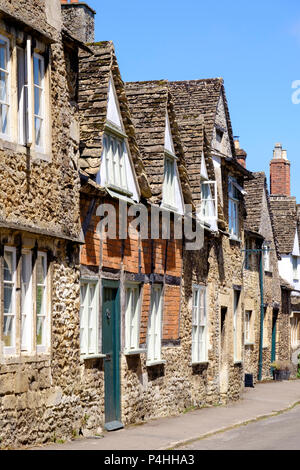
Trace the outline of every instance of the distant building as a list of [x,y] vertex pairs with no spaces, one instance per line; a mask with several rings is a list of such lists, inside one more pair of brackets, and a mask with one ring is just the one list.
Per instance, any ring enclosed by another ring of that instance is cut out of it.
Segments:
[[287,159],[287,152],[283,150],[281,144],[276,144],[273,154],[273,158],[270,163],[270,171],[271,193],[270,198],[272,211],[274,216],[274,223],[276,235],[278,242],[281,259],[279,262],[279,272],[282,278],[294,288],[291,300],[291,345],[293,352],[293,362],[297,364],[297,355],[300,351],[300,256],[299,229],[300,225],[299,208],[295,198],[290,195],[290,163]]

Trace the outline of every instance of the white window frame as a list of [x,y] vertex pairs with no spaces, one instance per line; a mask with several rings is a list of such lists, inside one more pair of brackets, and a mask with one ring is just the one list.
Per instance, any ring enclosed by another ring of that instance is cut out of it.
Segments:
[[153,284],[151,288],[151,307],[148,324],[147,339],[147,360],[146,365],[149,366],[164,362],[161,360],[161,350],[162,328],[162,311],[163,291],[162,286],[157,284]]
[[298,265],[298,256],[296,256],[292,255],[292,263],[293,275],[293,279],[294,281],[298,281],[299,280]]
[[163,205],[172,208],[176,209],[176,195],[175,190],[176,168],[176,163],[177,157],[172,155],[168,152],[165,152],[164,163],[164,171],[163,194]]
[[[217,185],[217,181],[203,180],[201,182],[201,216],[202,220],[206,221],[209,223],[214,220],[217,220],[218,216],[217,212],[218,210],[218,202]],[[204,186],[208,186],[209,192],[210,197],[204,199]],[[206,207],[208,207],[208,214],[206,214]],[[214,192],[214,197],[213,195]]]
[[[43,56],[35,52],[34,51],[32,60],[33,74],[32,92],[33,94],[33,116],[32,114],[34,125],[33,124],[34,132],[34,136],[35,150],[44,154],[45,150],[45,127],[46,123],[45,108],[45,60]],[[40,85],[35,84],[34,75],[34,65],[36,59],[41,61],[42,67],[42,79]],[[35,114],[35,89],[41,90],[41,101],[40,106],[41,110],[41,114]],[[36,140],[36,126],[35,122],[37,118],[42,122],[41,131],[41,145],[37,145]],[[28,118],[31,119],[31,116]]]
[[[3,338],[3,351],[4,355],[16,355],[16,323],[17,321],[16,304],[17,306],[16,297],[16,247],[4,246],[4,257],[6,252],[12,253],[12,269],[13,273],[11,281],[4,281],[4,258],[3,260],[3,277],[4,289],[6,284],[13,286],[12,297],[12,312],[6,315],[3,308],[3,328],[2,332]],[[4,346],[4,317],[6,317],[11,315],[13,323],[12,332],[13,344],[9,346]],[[3,300],[3,305],[4,307],[4,298]]]
[[[21,353],[31,353],[33,348],[32,336],[33,322],[33,307],[32,284],[32,276],[33,273],[32,268],[33,267],[32,260],[32,254],[31,250],[23,250],[21,260],[21,288],[20,311],[21,320],[20,337],[20,341]],[[25,268],[25,275],[28,276],[26,280],[28,285],[28,287],[24,298],[24,280],[23,276],[24,272],[24,266]]]
[[237,289],[233,289],[233,324],[234,356],[234,362],[238,363],[242,362],[242,347],[241,328],[242,330],[241,323],[241,291]]
[[234,239],[239,239],[239,209],[240,201],[237,195],[236,195],[239,190],[240,186],[236,183],[235,178],[229,177],[228,183],[228,213],[229,229],[230,237]]
[[28,72],[28,65],[27,48],[24,48],[17,46],[17,81],[18,103],[18,141],[20,145],[26,145],[29,141],[29,95]]
[[125,286],[126,310],[125,311],[125,344],[124,353],[128,354],[136,352],[140,352],[140,322],[141,300],[141,285],[138,283],[127,283]]
[[[99,354],[99,283],[98,279],[81,279],[80,284],[80,355],[85,358],[96,356]],[[92,303],[90,303],[91,285],[94,289],[94,294],[92,299]],[[84,300],[82,297],[82,289],[84,285],[86,288],[86,292]],[[92,340],[89,334],[90,330],[92,330]],[[91,309],[92,310],[91,317],[90,315]]]
[[[36,298],[36,305],[37,307],[37,291],[38,287],[42,287],[44,289],[43,306],[43,314],[38,316],[37,311],[36,307],[35,317],[36,329],[35,328],[36,343],[37,341],[37,335],[38,317],[41,317],[43,320],[43,343],[39,345],[36,344],[37,353],[42,353],[46,352],[49,344],[49,335],[50,331],[49,318],[49,310],[48,287],[48,275],[47,256],[47,252],[38,251],[36,262],[35,272]],[[42,284],[38,284],[37,275],[37,265],[39,256],[45,260],[44,281]]]
[[271,271],[270,256],[270,247],[268,243],[263,243],[263,258],[264,270],[265,272],[269,272]]
[[244,340],[246,345],[249,344],[253,344],[253,339],[252,334],[253,336],[252,327],[253,311],[251,310],[245,310],[245,323],[244,334],[245,338]]
[[6,102],[1,100],[0,101],[0,105],[8,106],[7,107],[7,132],[2,134],[2,130],[0,126],[0,137],[4,140],[11,140],[11,130],[10,126],[11,118],[10,113],[11,115],[11,71],[10,48],[10,40],[6,37],[2,35],[0,35],[0,40],[1,40],[6,43],[7,65],[7,70],[3,69],[0,69],[0,71],[6,74],[7,74],[7,79]]
[[106,186],[116,191],[132,197],[132,193],[128,189],[128,183],[126,165],[126,153],[127,146],[125,138],[120,135],[116,135],[106,130],[103,135],[103,150],[102,159],[105,165],[106,173]]
[[194,285],[192,295],[192,364],[199,364],[208,362],[208,331],[207,324],[208,326],[207,303],[207,290],[206,286]]

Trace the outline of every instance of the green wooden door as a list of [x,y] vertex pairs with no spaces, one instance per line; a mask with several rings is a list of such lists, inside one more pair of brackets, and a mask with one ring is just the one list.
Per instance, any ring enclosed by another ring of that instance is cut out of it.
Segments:
[[120,394],[120,311],[119,288],[118,283],[107,281],[103,283],[102,329],[102,347],[103,353],[107,355],[104,360],[105,398],[105,428],[110,431],[122,428],[121,417]]
[[[272,339],[271,358],[271,362],[274,362],[276,358],[276,328],[277,322],[278,312],[274,310],[273,312],[272,323]],[[271,370],[272,372],[272,367]]]

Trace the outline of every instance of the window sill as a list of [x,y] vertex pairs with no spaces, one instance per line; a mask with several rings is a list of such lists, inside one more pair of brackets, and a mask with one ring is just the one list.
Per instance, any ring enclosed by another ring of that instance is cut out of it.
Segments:
[[32,363],[48,361],[52,358],[51,357],[50,353],[39,354],[35,354],[31,355],[30,354],[26,355],[24,353],[21,355],[16,356],[5,354],[3,354],[0,361],[0,364],[4,365],[28,363]]
[[165,210],[170,212],[179,213],[178,208],[176,208],[176,207],[163,202],[160,207],[161,207],[161,209]]
[[244,346],[253,346],[256,344],[253,342],[246,342],[245,341]]
[[44,152],[33,147],[28,147],[17,142],[12,141],[8,138],[6,139],[2,136],[0,136],[0,149],[3,150],[9,150],[13,152],[22,154],[26,155],[29,153],[30,157],[34,160],[36,160],[51,161],[51,157],[50,154]]
[[202,365],[205,366],[209,365],[209,361],[201,361],[199,362],[192,362],[188,365],[192,366],[190,367]]
[[113,191],[121,194],[122,195],[126,196],[130,198],[133,196],[133,193],[124,188],[122,188],[113,184],[107,184],[107,188]]
[[242,365],[243,364],[243,360],[235,360],[234,363],[234,365]]
[[104,359],[106,356],[106,354],[93,354],[95,355],[91,355],[81,356],[80,361],[82,364],[85,361],[89,360],[98,359]]
[[153,366],[166,364],[166,360],[160,360],[156,361],[147,361],[146,363],[146,367],[151,367]]
[[124,350],[123,354],[126,356],[137,355],[147,352],[147,350],[145,349],[138,349],[134,350]]
[[229,240],[234,242],[239,243],[241,244],[242,242],[242,240],[235,236],[231,235],[230,234]]

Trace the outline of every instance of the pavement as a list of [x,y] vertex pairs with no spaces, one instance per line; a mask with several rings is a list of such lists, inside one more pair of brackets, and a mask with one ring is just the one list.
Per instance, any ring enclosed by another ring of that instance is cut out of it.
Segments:
[[168,450],[185,446],[205,437],[233,429],[238,426],[264,418],[274,416],[281,412],[291,409],[300,403],[300,379],[280,382],[274,381],[257,384],[254,389],[246,387],[240,400],[223,406],[208,407],[184,413],[179,416],[155,419],[140,425],[133,425],[111,433],[106,432],[99,438],[78,439],[62,444],[53,444],[34,448],[34,450]]

